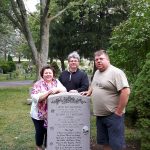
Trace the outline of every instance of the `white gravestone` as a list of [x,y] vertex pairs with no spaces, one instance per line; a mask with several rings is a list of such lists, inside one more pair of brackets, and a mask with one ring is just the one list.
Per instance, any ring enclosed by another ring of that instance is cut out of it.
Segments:
[[53,96],[49,96],[48,101],[48,127],[47,146],[48,150],[90,150],[90,98],[81,95],[77,93],[78,94],[73,94],[69,93],[65,92],[67,93],[61,93]]

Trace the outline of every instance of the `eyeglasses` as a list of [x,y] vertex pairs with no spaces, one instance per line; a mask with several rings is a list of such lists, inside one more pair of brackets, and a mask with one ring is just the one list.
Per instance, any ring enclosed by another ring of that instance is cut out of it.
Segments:
[[77,60],[72,60],[68,62],[74,63],[72,62],[76,62],[75,63],[80,61]]
[[98,62],[99,60],[102,61],[106,59],[107,58],[99,58],[95,59],[95,62]]

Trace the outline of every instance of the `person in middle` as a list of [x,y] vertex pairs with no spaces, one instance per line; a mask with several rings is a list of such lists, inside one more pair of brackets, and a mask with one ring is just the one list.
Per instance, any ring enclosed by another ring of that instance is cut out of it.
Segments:
[[69,66],[68,70],[63,71],[60,75],[59,79],[62,84],[66,87],[67,91],[67,92],[78,93],[76,92],[81,92],[87,90],[88,90],[89,84],[89,82],[87,74],[83,71],[79,69],[80,58],[79,54],[75,51],[71,53],[68,56],[68,64]]

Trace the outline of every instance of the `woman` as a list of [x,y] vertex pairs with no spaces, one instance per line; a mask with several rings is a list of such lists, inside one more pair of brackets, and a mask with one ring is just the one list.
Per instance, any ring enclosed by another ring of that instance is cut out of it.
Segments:
[[35,83],[32,89],[31,95],[32,99],[31,112],[30,112],[35,128],[35,130],[36,150],[42,150],[43,141],[46,148],[47,135],[47,131],[46,127],[47,125],[47,100],[48,96],[52,94],[56,94],[62,92],[66,92],[66,88],[61,84],[59,80],[55,78],[55,72],[53,67],[49,66],[45,66],[41,69],[40,76],[41,74],[41,79]]

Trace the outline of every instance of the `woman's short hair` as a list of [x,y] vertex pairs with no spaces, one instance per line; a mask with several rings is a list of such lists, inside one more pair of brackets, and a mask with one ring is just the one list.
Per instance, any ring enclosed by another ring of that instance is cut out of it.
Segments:
[[40,72],[41,77],[43,78],[44,71],[47,69],[48,69],[52,70],[54,78],[55,76],[55,71],[54,67],[53,67],[49,65],[45,65],[47,66],[43,66]]
[[68,55],[68,60],[69,62],[70,58],[75,58],[79,60],[77,61],[80,61],[80,57],[78,53],[75,51],[74,51]]

